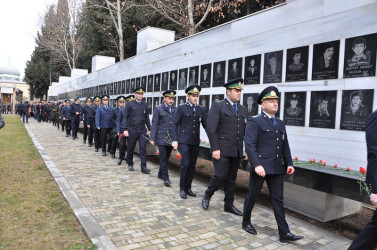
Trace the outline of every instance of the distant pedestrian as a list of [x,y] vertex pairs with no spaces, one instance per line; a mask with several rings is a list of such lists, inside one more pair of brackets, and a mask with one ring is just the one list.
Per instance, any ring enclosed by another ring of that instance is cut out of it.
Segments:
[[29,102],[27,101],[25,101],[21,106],[22,116],[22,120],[24,124],[26,120],[26,123],[28,123],[28,115],[30,114],[28,114],[30,106]]
[[7,114],[10,112],[12,115],[12,105],[9,103],[8,102],[7,109]]
[[0,129],[2,129],[5,125],[5,123],[0,113]]

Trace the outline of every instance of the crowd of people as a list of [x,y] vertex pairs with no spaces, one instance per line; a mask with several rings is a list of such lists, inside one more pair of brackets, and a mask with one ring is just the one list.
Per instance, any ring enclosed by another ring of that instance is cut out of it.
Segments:
[[2,103],[0,106],[0,114],[10,114],[8,113],[12,114],[12,108],[13,110],[11,103]]

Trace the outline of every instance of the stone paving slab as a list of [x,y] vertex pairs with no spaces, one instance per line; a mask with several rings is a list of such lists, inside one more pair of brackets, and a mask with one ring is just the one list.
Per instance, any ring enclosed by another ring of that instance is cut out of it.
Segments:
[[[190,197],[186,200],[181,199],[179,195],[179,174],[169,171],[172,187],[164,187],[162,180],[157,179],[158,165],[148,162],[148,167],[153,171],[148,175],[140,173],[140,161],[136,154],[134,160],[135,172],[129,172],[124,161],[119,167],[111,156],[103,157],[100,152],[96,153],[93,148],[82,144],[82,135],[74,141],[49,123],[37,123],[31,118],[26,126],[39,142],[38,147],[43,149],[44,158],[50,159],[56,167],[52,171],[58,174],[56,181],[70,186],[73,192],[71,195],[77,197],[97,223],[99,230],[103,230],[107,234],[97,238],[93,242],[106,238],[101,242],[108,242],[110,248],[113,243],[118,249],[162,249],[166,248],[173,249],[347,249],[351,242],[349,240],[314,226],[299,219],[287,216],[287,221],[293,234],[303,235],[306,239],[287,244],[279,242],[277,227],[272,210],[256,205],[252,215],[252,223],[258,232],[256,236],[246,233],[241,227],[241,217],[223,212],[223,193],[220,189],[211,199],[210,208],[205,212],[201,207],[201,200],[207,185],[195,180],[192,189],[199,195],[194,198]],[[235,206],[242,210],[243,204],[243,198],[235,197]],[[112,242],[106,241],[107,236]],[[62,176],[67,183],[61,180]],[[85,219],[79,222],[85,223]]]

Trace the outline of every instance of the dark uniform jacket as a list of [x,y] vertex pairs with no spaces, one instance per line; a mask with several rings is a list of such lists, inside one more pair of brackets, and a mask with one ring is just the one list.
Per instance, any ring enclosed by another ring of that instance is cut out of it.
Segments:
[[70,107],[71,106],[63,106],[61,110],[61,117],[66,119],[67,120],[72,120],[72,118],[69,111]]
[[149,131],[150,129],[151,131],[151,126],[147,104],[144,102],[139,103],[135,100],[128,102],[124,109],[123,110],[123,125],[126,131],[129,128],[137,129],[139,130],[144,129],[146,125]]
[[117,128],[117,119],[119,115],[121,109],[119,108],[121,107],[116,107],[115,109],[114,107],[111,113],[110,120],[112,129],[113,128]]
[[243,158],[243,145],[245,129],[247,121],[247,110],[244,106],[237,104],[238,114],[236,114],[234,109],[230,102],[226,99],[220,102],[214,102],[208,114],[208,119],[206,131],[210,142],[211,151],[220,150],[220,155],[225,157],[236,158]]
[[80,117],[80,122],[81,120],[84,124],[86,126],[90,124],[89,113],[90,108],[91,110],[91,106],[89,106],[85,105],[81,110]]
[[174,115],[176,110],[176,106],[171,106],[171,112],[170,114],[169,109],[165,103],[162,103],[162,104],[156,107],[153,112],[152,125],[150,140],[154,140],[157,145],[167,146],[171,146],[172,140],[172,124]]
[[90,124],[94,126],[95,126],[95,120],[97,109],[99,106],[94,105],[89,108],[91,109],[88,109],[88,113],[89,123]]
[[207,122],[206,112],[204,108],[196,104],[196,109],[195,114],[190,104],[187,101],[187,103],[179,105],[175,113],[173,118],[172,135],[172,141],[176,141],[180,143],[191,145],[199,145],[200,141],[200,124],[201,122],[205,130]]
[[[70,111],[71,117],[79,117],[82,109],[82,106],[80,104],[72,103],[70,106]],[[77,116],[76,112],[80,113]]]
[[374,111],[369,117],[366,123],[366,133],[367,155],[368,161],[366,177],[366,182],[368,185],[371,192],[372,193],[376,194],[377,192],[377,111]]
[[21,109],[23,113],[28,113],[30,106],[28,103],[24,103],[22,104],[21,105]]
[[112,125],[110,121],[111,113],[113,108],[109,106],[107,106],[107,110],[106,110],[104,105],[100,105],[102,106],[99,106],[96,112],[95,119],[95,121],[96,127],[105,128],[112,128]]
[[286,173],[286,168],[293,165],[285,125],[283,121],[275,117],[276,123],[276,129],[274,126],[273,122],[269,119],[267,115],[262,112],[259,116],[250,117],[246,126],[245,137],[245,148],[251,168],[249,171],[254,171],[254,168],[260,165],[265,169],[266,174],[282,174]]
[[117,133],[123,133],[125,129],[123,124],[124,124],[125,121],[124,114],[125,107],[124,107],[120,109],[119,112],[116,123],[116,129]]

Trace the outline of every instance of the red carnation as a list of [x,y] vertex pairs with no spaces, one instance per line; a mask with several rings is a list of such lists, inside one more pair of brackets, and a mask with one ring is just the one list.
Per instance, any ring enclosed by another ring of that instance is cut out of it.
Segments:
[[176,156],[178,160],[182,159],[182,155],[178,153],[177,155],[176,153]]
[[359,170],[362,174],[366,174],[366,170],[362,167],[361,166]]
[[161,153],[158,151],[155,153],[158,155]]
[[347,167],[347,171],[349,172],[350,171],[350,167]]
[[321,161],[320,159],[320,163],[323,163],[322,159]]
[[296,155],[295,160],[298,161],[298,157]]
[[124,137],[124,133],[123,132],[120,136],[120,138],[123,138]]
[[323,165],[326,166],[326,162],[323,162]]
[[200,142],[202,142],[202,139],[200,139]]
[[317,162],[315,161],[317,160],[313,159],[313,163]]
[[292,173],[293,170],[291,169],[293,168],[289,168],[288,170],[288,174]]
[[336,164],[335,163],[334,168],[337,168],[338,166],[338,164]]

